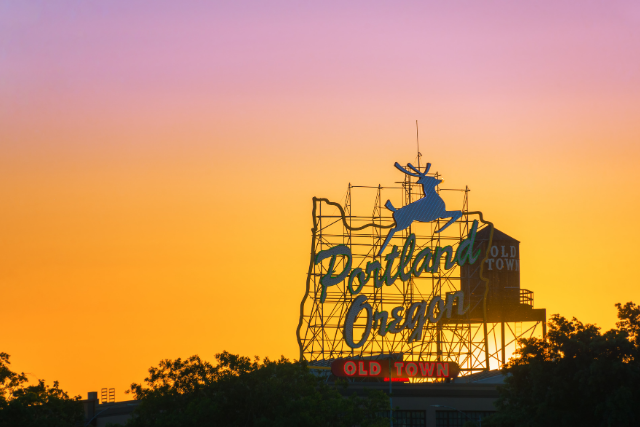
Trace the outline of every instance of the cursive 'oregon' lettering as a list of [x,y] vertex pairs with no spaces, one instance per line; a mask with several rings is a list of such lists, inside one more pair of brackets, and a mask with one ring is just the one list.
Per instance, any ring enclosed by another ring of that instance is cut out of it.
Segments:
[[[353,349],[360,348],[365,344],[372,332],[384,337],[388,333],[397,334],[406,329],[412,331],[407,339],[409,343],[421,340],[424,326],[427,321],[434,324],[438,323],[443,317],[450,318],[454,315],[460,316],[466,313],[468,308],[464,304],[464,292],[458,291],[447,294],[445,302],[440,296],[436,296],[428,302],[423,300],[419,302],[415,302],[407,309],[403,306],[399,306],[392,309],[390,317],[388,312],[384,311],[373,313],[372,306],[368,303],[366,295],[361,295],[354,299],[345,317],[343,333],[346,344]],[[364,310],[365,327],[361,337],[356,341],[354,334],[354,326],[357,319]],[[457,314],[453,313],[453,306],[457,307]]]

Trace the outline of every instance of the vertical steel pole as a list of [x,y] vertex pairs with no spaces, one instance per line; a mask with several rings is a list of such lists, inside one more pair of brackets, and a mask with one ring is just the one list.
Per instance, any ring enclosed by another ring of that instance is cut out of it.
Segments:
[[502,364],[503,366],[506,362],[505,351],[505,323],[503,320],[501,323],[501,344],[502,348],[501,352],[502,360]]

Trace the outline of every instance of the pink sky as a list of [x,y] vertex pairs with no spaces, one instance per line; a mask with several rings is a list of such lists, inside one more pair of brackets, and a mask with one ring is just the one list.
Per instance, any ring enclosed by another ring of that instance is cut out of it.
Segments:
[[[129,382],[142,380],[147,368],[161,359],[199,354],[209,360],[218,352],[298,357],[295,331],[307,268],[313,195],[341,201],[348,183],[389,184],[399,179],[392,163],[415,159],[415,119],[420,121],[421,151],[453,187],[471,186],[471,209],[480,210],[502,230],[522,241],[522,286],[535,291],[535,306],[610,328],[616,323],[614,303],[640,299],[634,266],[640,252],[634,214],[639,211],[640,97],[640,5],[633,1],[511,2],[270,2],[0,1],[0,260],[4,326],[0,350],[11,354],[16,368],[60,383],[75,394],[116,386],[120,401]],[[278,325],[270,336],[260,329],[263,324]]]

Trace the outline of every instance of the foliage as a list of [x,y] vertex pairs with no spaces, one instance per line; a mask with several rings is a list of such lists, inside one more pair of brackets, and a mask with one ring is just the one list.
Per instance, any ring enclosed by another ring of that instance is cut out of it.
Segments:
[[628,333],[631,340],[636,347],[640,349],[640,307],[632,302],[628,302],[623,307],[620,303],[616,304],[618,311],[618,318],[621,320],[615,324],[620,330]]
[[9,368],[10,362],[9,360],[10,356],[6,353],[2,352],[0,355],[0,404],[3,405],[7,403],[13,396],[13,392],[21,387],[21,385],[29,381],[24,373],[19,374],[13,371]]
[[546,340],[534,338],[521,340],[522,346],[508,363],[505,370],[505,384],[500,390],[500,397],[497,402],[498,412],[485,424],[493,426],[625,426],[640,425],[640,356],[638,335],[640,331],[640,307],[632,303],[623,305],[617,304],[619,321],[616,328],[603,333],[593,324],[584,324],[575,318],[570,320],[558,315],[552,315]]
[[59,383],[55,380],[52,387],[45,384],[44,380],[38,380],[38,385],[29,385],[25,374],[13,372],[10,368],[9,354],[0,353],[0,427],[19,426],[27,427],[46,426],[55,427],[74,426],[81,422],[83,418],[82,405],[78,402],[80,396],[70,398],[66,392],[59,388]]
[[224,352],[216,356],[217,364],[213,365],[195,356],[186,359],[164,360],[156,367],[149,368],[149,375],[142,384],[132,384],[130,391],[140,402],[135,415],[127,425],[132,427],[197,426],[343,426],[388,425],[388,421],[371,416],[388,408],[388,398],[382,392],[374,393],[365,398],[355,396],[343,397],[335,387],[327,384],[320,378],[310,372],[304,363],[289,361],[283,357],[275,362],[266,358],[262,364],[256,356],[255,360]]

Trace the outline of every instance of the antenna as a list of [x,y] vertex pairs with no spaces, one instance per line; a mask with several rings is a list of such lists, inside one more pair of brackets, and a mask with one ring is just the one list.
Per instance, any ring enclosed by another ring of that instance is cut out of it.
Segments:
[[420,169],[420,157],[423,155],[420,153],[419,144],[419,137],[418,120],[416,120],[416,129],[417,147],[417,157],[418,169]]

